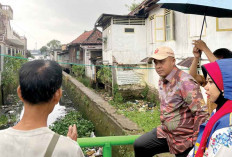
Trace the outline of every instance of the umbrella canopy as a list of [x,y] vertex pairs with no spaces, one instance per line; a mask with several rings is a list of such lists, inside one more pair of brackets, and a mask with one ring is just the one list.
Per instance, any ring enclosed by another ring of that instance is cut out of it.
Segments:
[[188,14],[193,14],[209,16],[218,17],[232,17],[232,0],[161,0],[156,4],[162,4],[161,8],[164,8],[173,10],[181,12]]
[[162,5],[161,8],[164,8],[177,11],[188,14],[191,14],[204,15],[204,17],[201,31],[200,36],[200,40],[201,38],[202,33],[204,25],[204,24],[206,21],[206,20],[205,16],[222,17],[232,17],[232,0],[161,0],[156,4],[160,4]]

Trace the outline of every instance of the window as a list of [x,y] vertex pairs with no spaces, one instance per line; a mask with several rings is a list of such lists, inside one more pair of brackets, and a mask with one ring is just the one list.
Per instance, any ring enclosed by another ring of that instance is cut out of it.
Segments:
[[134,28],[125,28],[125,33],[134,33]]
[[160,42],[165,41],[165,35],[164,20],[164,16],[162,15],[156,15],[155,18],[155,41],[156,41]]
[[155,41],[162,42],[167,41],[174,40],[174,22],[173,11],[166,9],[165,10],[165,14],[163,15],[157,15],[154,17],[155,21]]
[[11,50],[12,49],[8,48],[8,55],[11,55]]
[[81,51],[77,50],[76,55],[76,59],[80,59],[80,52]]
[[232,18],[216,18],[216,31],[232,31]]
[[174,40],[174,36],[173,21],[173,11],[166,9],[165,10],[165,17],[164,15],[165,19],[165,39],[166,41],[173,40]]
[[145,19],[141,18],[130,18],[132,19],[128,18],[119,18],[115,17],[114,19],[113,17],[113,24],[122,25],[145,25]]

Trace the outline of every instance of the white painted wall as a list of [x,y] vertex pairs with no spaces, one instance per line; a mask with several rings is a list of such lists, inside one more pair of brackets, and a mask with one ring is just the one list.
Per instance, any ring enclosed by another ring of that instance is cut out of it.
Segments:
[[112,37],[112,25],[109,26],[109,27],[105,29],[102,33],[103,41],[102,46],[102,50],[103,64],[112,64],[112,42],[113,44]]
[[[113,39],[112,46],[113,55],[116,59],[116,61],[120,64],[137,64],[141,63],[140,61],[146,57],[146,26],[144,25],[112,25],[112,41]],[[134,33],[125,33],[125,28],[134,28]]]
[[[116,60],[119,64],[138,64],[142,63],[140,61],[146,57],[146,26],[144,25],[121,25],[111,24],[108,28],[103,31],[103,62],[109,62],[109,64],[112,64],[112,57],[114,56]],[[125,33],[125,28],[134,28],[134,33]],[[107,38],[107,47],[104,42],[104,38]]]
[[[87,65],[91,65],[91,61],[89,60],[91,57],[91,52],[86,49],[85,50],[85,64]],[[89,66],[85,66],[85,75],[91,79],[92,79],[92,72],[93,74],[92,70],[94,67]]]

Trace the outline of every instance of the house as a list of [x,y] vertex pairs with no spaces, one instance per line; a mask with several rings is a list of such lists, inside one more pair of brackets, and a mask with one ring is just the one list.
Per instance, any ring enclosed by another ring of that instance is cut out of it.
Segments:
[[[20,54],[25,57],[26,56],[27,48],[27,41],[26,37],[18,35],[11,27],[10,22],[10,20],[13,20],[13,11],[11,7],[7,5],[2,5],[0,2],[0,55],[1,53],[0,60],[0,73],[3,69],[4,63],[4,56],[2,55],[8,55],[15,56],[16,54]],[[1,75],[0,77],[0,82],[1,80]]]
[[[186,14],[162,8],[157,4],[158,0],[144,0],[137,8],[126,16],[122,16],[126,18],[117,20],[120,16],[111,16],[103,15],[97,20],[96,25],[103,27],[103,59],[111,57],[104,57],[109,55],[116,59],[116,62],[126,64],[130,60],[141,67],[147,67],[147,70],[141,70],[141,75],[144,81],[150,86],[158,88],[159,77],[154,68],[154,64],[148,64],[145,66],[142,64],[138,64],[137,58],[142,59],[139,61],[146,63],[146,58],[150,56],[154,52],[157,47],[164,46],[169,46],[175,51],[177,64],[187,58],[193,56],[192,51],[193,47],[192,44],[192,40],[197,40],[199,37],[203,20],[203,16]],[[232,46],[230,42],[232,38],[232,18],[224,18],[206,17],[207,27],[205,26],[203,30],[202,40],[204,40],[212,51],[224,47],[232,50]],[[124,20],[133,18],[143,18],[144,23],[140,29],[143,32],[140,34],[136,33],[136,26],[134,27],[129,23]],[[122,55],[122,51],[126,51],[131,43],[137,40],[141,41],[135,46],[137,50],[138,45],[144,48],[139,52],[134,50],[127,54],[129,56]],[[134,36],[125,36],[125,34],[121,34],[119,26],[116,25],[119,20],[121,27],[121,30],[126,28],[134,28]],[[207,63],[207,58],[203,53],[202,58],[202,64]],[[188,68],[184,67],[179,67],[187,72],[188,72]],[[107,44],[104,43],[104,38],[107,37]],[[114,50],[121,48],[121,52]],[[112,59],[108,61],[112,64]],[[118,45],[116,49],[115,43]],[[116,26],[119,29],[115,29]],[[120,54],[119,56],[115,54]],[[142,38],[143,41],[140,40]]]
[[57,60],[60,65],[64,68],[67,69],[65,68],[70,68],[69,61],[69,55],[67,47],[67,44],[66,46],[65,44],[61,46],[61,52],[58,53],[57,56],[58,57]]
[[68,43],[69,61],[72,63],[81,64],[85,64],[85,75],[91,79],[95,81],[96,79],[96,74],[97,70],[95,66],[93,65],[101,64],[102,60],[102,34],[98,29],[94,28],[94,29],[90,31],[86,31],[83,33],[77,38],[69,44]]
[[59,48],[51,50],[50,49],[49,55],[50,53],[50,59],[56,61],[57,63],[58,59],[58,54],[62,53],[62,50]]
[[141,85],[142,79],[140,69],[130,69],[126,67],[136,67],[139,65],[145,65],[147,64],[140,61],[147,56],[146,45],[146,33],[145,16],[125,15],[103,14],[96,20],[95,27],[102,27],[103,31],[103,65],[112,65],[116,68],[112,68],[113,82],[119,85],[124,86],[134,84]]

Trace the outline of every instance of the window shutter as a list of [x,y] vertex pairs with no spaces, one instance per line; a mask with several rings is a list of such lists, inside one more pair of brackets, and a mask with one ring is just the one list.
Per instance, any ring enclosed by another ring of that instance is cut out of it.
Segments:
[[174,12],[172,10],[166,9],[165,10],[165,39],[166,41],[173,40],[174,40],[174,30],[175,32],[174,27]]
[[155,41],[160,42],[165,41],[165,22],[164,15],[158,15],[156,16],[155,17]]

